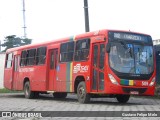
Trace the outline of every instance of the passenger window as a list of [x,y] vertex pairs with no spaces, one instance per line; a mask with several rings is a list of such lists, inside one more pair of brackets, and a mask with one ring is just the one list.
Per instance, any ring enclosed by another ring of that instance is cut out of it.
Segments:
[[14,54],[11,53],[7,54],[7,55],[5,68],[11,68],[12,66],[13,55]]
[[84,61],[88,59],[90,46],[90,39],[84,39],[82,40],[78,40],[76,43],[76,48],[74,56],[74,60],[77,61]]
[[46,47],[41,47],[37,49],[36,58],[36,64],[38,65],[45,64],[46,58]]
[[74,45],[74,40],[73,42],[63,43],[61,44],[60,51],[60,62],[66,62],[73,61]]
[[32,49],[27,51],[28,52],[27,59],[27,65],[34,65],[35,63],[35,59],[36,49]]
[[21,59],[20,66],[25,66],[26,64],[27,51],[22,51],[21,55]]

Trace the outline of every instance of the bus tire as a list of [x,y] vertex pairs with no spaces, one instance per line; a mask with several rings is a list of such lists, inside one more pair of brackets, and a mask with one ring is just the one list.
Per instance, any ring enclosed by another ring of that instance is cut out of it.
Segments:
[[30,99],[34,98],[34,92],[30,90],[30,84],[28,80],[27,82],[25,82],[24,88],[24,92],[25,98]]
[[116,98],[119,103],[127,103],[130,97],[130,95],[117,95]]
[[59,99],[66,98],[67,97],[67,93],[63,92],[65,93],[61,92],[56,92],[54,93],[53,94],[54,98],[61,98]]
[[81,103],[88,103],[90,100],[90,96],[86,91],[86,86],[84,81],[83,81],[79,83],[77,89],[77,93],[78,101]]

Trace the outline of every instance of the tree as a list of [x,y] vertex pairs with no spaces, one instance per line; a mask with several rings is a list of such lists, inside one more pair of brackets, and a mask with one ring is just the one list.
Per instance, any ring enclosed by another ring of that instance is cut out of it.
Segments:
[[10,36],[6,36],[4,40],[3,39],[4,43],[0,45],[3,47],[5,47],[5,50],[3,50],[4,53],[7,49],[21,46],[29,44],[31,44],[32,40],[27,38],[24,38],[16,37],[16,35],[8,35]]

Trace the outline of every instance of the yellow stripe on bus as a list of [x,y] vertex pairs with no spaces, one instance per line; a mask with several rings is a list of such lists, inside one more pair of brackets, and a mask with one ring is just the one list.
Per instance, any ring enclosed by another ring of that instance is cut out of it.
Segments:
[[70,92],[72,92],[72,76],[73,74],[72,75],[73,69],[72,70],[73,67],[73,63],[70,63]]
[[129,80],[129,84],[130,86],[134,85],[134,84],[133,80]]

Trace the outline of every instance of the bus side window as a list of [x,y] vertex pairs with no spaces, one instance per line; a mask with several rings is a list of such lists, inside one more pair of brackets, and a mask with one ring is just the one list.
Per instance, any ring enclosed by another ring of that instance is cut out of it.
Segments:
[[45,64],[46,58],[46,49],[48,48],[44,47],[41,47],[37,49],[36,58],[36,64],[39,65]]
[[74,56],[74,60],[77,61],[83,61],[88,59],[89,53],[90,43],[90,39],[85,39],[81,40],[78,40],[76,43],[76,48]]
[[13,55],[14,54],[11,53],[7,54],[7,55],[5,68],[11,68],[12,66]]
[[28,65],[34,65],[35,63],[35,57],[36,49],[30,49],[32,50],[28,50],[27,64]]
[[70,42],[64,43],[62,43],[60,49],[60,62],[66,62],[73,61],[74,45],[74,41]]
[[66,53],[67,49],[67,43],[62,43],[60,47],[60,54],[61,58],[60,56],[60,62],[66,62],[67,60],[67,53],[66,55],[67,51]]
[[25,66],[26,65],[26,61],[27,51],[22,51],[21,55],[21,59],[20,66]]

